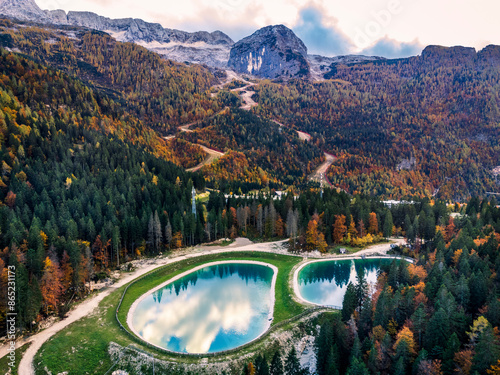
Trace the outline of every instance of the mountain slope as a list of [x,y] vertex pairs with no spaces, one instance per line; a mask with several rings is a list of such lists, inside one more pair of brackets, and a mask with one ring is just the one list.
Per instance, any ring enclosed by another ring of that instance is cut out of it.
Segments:
[[500,164],[500,63],[500,46],[490,46],[476,54],[474,50],[459,47],[449,48],[432,46],[425,49],[422,56],[405,59],[368,62],[350,65],[336,64],[331,76],[332,80],[319,83],[309,83],[299,80],[291,82],[287,86],[264,82],[255,87],[259,106],[254,109],[260,116],[271,117],[302,130],[323,141],[324,150],[338,156],[337,160],[329,170],[328,177],[336,185],[352,193],[359,192],[397,198],[414,195],[427,196],[435,195],[447,199],[462,200],[471,195],[500,190],[491,171]]
[[209,32],[203,31],[191,33],[179,30],[164,28],[159,24],[146,22],[140,19],[127,18],[123,19],[112,19],[89,12],[77,12],[71,11],[67,13],[62,10],[42,11],[33,0],[0,0],[0,14],[21,20],[54,25],[67,25],[84,27],[109,33],[119,41],[134,42],[169,58],[175,61],[206,64],[210,66],[225,67],[229,56],[229,51],[234,42],[230,37],[220,31]]
[[72,27],[48,27],[42,28],[26,26],[16,28],[15,23],[6,20],[0,23],[0,46],[17,50],[45,64],[62,69],[103,91],[114,99],[123,103],[132,112],[151,127],[166,132],[181,124],[202,119],[222,109],[223,105],[218,99],[210,97],[209,89],[217,80],[209,70],[199,65],[187,66],[162,59],[159,55],[135,44],[118,42],[105,33]]

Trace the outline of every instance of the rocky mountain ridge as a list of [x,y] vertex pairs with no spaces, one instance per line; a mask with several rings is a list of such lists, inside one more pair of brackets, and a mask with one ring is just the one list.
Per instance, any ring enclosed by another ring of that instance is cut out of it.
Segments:
[[[347,65],[385,60],[381,57],[353,55],[330,57],[307,54],[307,47],[290,29],[282,25],[268,26],[258,30],[251,35],[235,43],[229,36],[220,31],[208,32],[204,31],[190,32],[167,28],[157,23],[150,23],[136,18],[112,19],[90,12],[79,12],[71,11],[67,13],[63,10],[41,10],[34,0],[0,0],[0,14],[20,20],[52,25],[84,27],[106,32],[119,41],[136,43],[171,60],[190,63],[202,64],[221,69],[231,68],[240,73],[249,74],[264,78],[279,79],[286,79],[299,77],[316,80],[327,79],[335,75],[339,64]],[[493,62],[500,63],[500,47],[491,45],[476,53],[475,48],[431,46],[426,47],[419,58],[423,63],[453,64],[459,61],[480,66]]]
[[107,32],[120,42],[134,42],[175,61],[205,64],[217,67],[226,67],[229,56],[229,51],[234,42],[229,36],[220,31],[209,32],[201,31],[191,33],[175,29],[163,28],[159,23],[150,23],[136,18],[112,19],[90,12],[79,12],[71,11],[67,13],[63,10],[41,10],[34,0],[0,0],[0,14],[20,20],[57,25],[78,26]]
[[[34,0],[0,0],[0,14],[20,20],[59,26],[77,26],[106,32],[119,41],[136,43],[169,59],[179,62],[202,64],[217,68],[225,69],[229,66],[240,72],[268,78],[280,78],[303,77],[322,80],[331,70],[330,65],[340,62],[345,63],[371,60],[376,58],[361,56],[344,56],[331,58],[318,56],[308,56],[306,46],[291,30],[282,25],[264,27],[236,44],[229,36],[220,31],[208,32],[204,31],[190,32],[166,28],[157,23],[150,23],[136,18],[112,19],[90,12],[81,12],[58,10],[41,10]],[[233,58],[229,55],[233,49]]]
[[268,26],[258,30],[251,35],[235,43],[230,53],[230,57],[228,63],[229,67],[240,73],[245,73],[271,79],[284,77],[288,78],[309,76],[310,70],[307,60],[307,48],[301,40],[288,28],[282,25],[276,25],[274,26]]

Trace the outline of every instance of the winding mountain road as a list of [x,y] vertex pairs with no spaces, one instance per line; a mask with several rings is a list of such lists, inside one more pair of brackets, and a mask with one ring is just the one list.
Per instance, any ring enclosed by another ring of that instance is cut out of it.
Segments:
[[191,172],[195,172],[207,165],[209,165],[224,155],[224,153],[213,149],[211,149],[203,145],[199,144],[196,144],[200,147],[208,154],[207,158],[201,163],[192,168],[188,169],[186,169],[186,171]]

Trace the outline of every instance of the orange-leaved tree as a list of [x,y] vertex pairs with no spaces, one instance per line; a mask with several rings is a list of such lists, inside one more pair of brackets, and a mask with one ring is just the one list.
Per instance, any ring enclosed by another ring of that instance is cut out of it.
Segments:
[[61,277],[61,272],[58,264],[56,260],[52,259],[47,256],[44,262],[43,276],[42,276],[40,289],[41,289],[42,296],[46,314],[57,309],[57,307],[62,292]]

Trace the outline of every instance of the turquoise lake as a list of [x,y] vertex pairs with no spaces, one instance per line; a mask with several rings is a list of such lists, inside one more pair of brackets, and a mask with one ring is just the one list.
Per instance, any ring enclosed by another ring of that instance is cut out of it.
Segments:
[[370,284],[376,284],[378,272],[382,264],[390,265],[394,259],[384,259],[376,258],[374,259],[361,259],[339,260],[326,261],[310,263],[303,267],[298,274],[298,290],[303,299],[314,304],[337,307],[341,307],[346,290],[349,282],[356,284],[356,275],[363,267],[366,281]]
[[238,263],[228,263],[208,266],[193,272],[155,291],[139,301],[133,313],[132,324],[136,332],[148,342],[171,351],[186,353],[211,353],[235,348],[255,339],[269,328],[272,314],[274,293],[272,289],[274,270],[266,265]]

